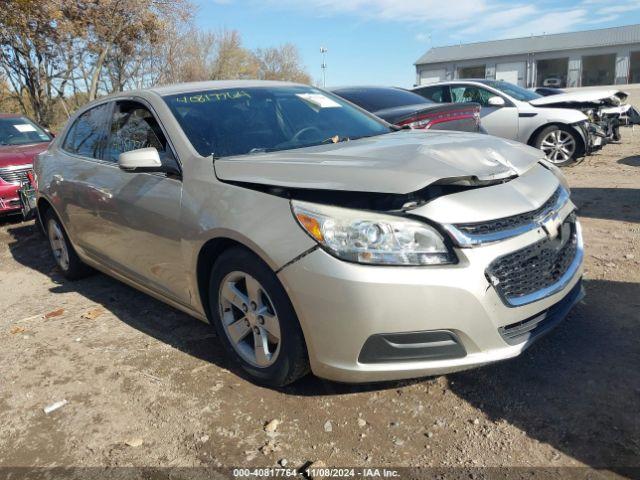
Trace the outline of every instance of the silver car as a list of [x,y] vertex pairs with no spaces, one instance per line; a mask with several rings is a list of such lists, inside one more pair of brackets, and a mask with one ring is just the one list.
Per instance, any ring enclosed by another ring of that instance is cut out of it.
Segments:
[[256,382],[284,386],[311,371],[320,377],[347,382],[367,382],[447,373],[514,357],[559,322],[581,297],[583,247],[580,230],[563,176],[532,147],[490,136],[460,132],[399,130],[332,94],[312,87],[278,82],[238,81],[194,83],[119,94],[98,100],[79,111],[36,163],[39,214],[58,266],[69,279],[78,279],[96,268],[216,327],[221,346]]
[[558,166],[568,165],[602,147],[602,137],[590,134],[590,125],[588,117],[577,109],[560,108],[536,103],[544,97],[536,93],[507,82],[492,80],[457,80],[418,87],[412,90],[428,99],[441,102],[463,103],[472,102],[481,104],[481,124],[489,134],[521,142],[543,150],[548,160]]

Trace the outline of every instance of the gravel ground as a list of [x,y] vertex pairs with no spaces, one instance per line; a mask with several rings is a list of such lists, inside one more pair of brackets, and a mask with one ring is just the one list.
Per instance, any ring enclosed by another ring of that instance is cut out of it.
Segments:
[[[585,232],[587,296],[563,324],[517,359],[467,372],[442,377],[367,386],[345,386],[310,376],[290,387],[276,391],[254,386],[223,358],[211,328],[108,277],[99,274],[78,282],[66,282],[55,269],[46,243],[32,223],[4,222],[0,227],[0,466],[276,466],[283,458],[289,468],[320,461],[329,466],[384,466],[459,467],[502,466],[541,467],[583,466],[606,469],[602,476],[631,477],[626,467],[640,465],[640,157],[640,131],[624,130],[624,143],[607,146],[604,151],[566,170]],[[69,402],[47,415],[42,409],[62,400]]]

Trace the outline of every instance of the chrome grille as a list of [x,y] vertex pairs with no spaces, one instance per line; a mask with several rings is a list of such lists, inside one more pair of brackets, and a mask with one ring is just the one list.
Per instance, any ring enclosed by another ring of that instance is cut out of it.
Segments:
[[533,223],[547,212],[553,209],[559,199],[562,190],[559,187],[550,198],[539,208],[533,211],[517,215],[489,221],[479,223],[467,224],[456,224],[455,227],[459,230],[469,235],[484,235],[511,230]]
[[562,287],[567,275],[573,275],[573,271],[579,264],[578,254],[582,255],[579,234],[574,215],[570,215],[562,226],[559,237],[553,239],[547,238],[541,241],[501,257],[492,262],[486,272],[487,277],[508,305],[515,306],[526,304],[552,294]]
[[514,237],[538,229],[549,216],[561,211],[570,202],[569,193],[566,189],[560,186],[544,203],[541,207],[531,211],[516,215],[476,223],[454,224],[444,224],[443,226],[449,233],[457,244],[463,248],[473,247]]
[[0,178],[5,182],[15,184],[20,184],[28,181],[27,174],[32,171],[32,166],[20,166],[18,167],[8,167],[0,168]]

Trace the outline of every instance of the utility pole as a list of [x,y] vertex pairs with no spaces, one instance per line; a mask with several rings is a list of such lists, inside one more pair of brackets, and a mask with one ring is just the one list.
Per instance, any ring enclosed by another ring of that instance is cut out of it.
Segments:
[[320,52],[322,55],[322,62],[321,66],[322,72],[322,76],[323,88],[327,87],[326,86],[326,70],[327,66],[326,61],[326,54],[328,51],[328,49],[324,47],[320,47]]

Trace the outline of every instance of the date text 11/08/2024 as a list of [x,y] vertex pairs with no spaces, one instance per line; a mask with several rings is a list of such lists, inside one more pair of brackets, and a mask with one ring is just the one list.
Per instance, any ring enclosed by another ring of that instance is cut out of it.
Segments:
[[[306,475],[310,478],[346,478],[351,477],[374,478],[388,478],[399,477],[399,473],[397,470],[384,468],[363,468],[359,469],[351,468],[344,468],[316,467],[312,465],[303,470]],[[238,468],[233,470],[233,476],[237,478],[244,477],[295,477],[302,473],[295,469],[287,468]]]

